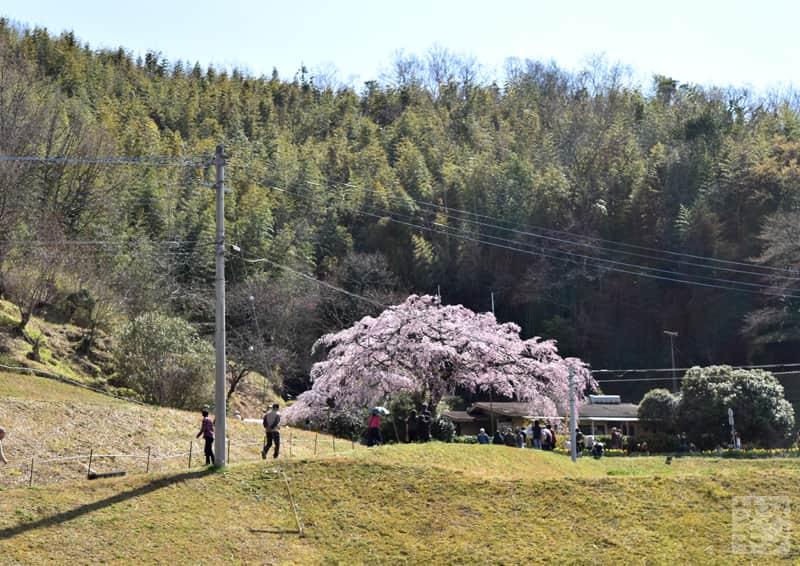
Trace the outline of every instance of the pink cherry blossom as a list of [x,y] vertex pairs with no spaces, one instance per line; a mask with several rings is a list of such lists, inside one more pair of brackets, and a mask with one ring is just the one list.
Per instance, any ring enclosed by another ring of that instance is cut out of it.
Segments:
[[412,295],[402,304],[389,308],[376,317],[366,317],[347,329],[320,337],[313,349],[326,351],[326,359],[314,365],[311,371],[312,389],[298,396],[297,402],[286,410],[286,417],[291,421],[320,417],[331,405],[337,411],[351,412],[382,404],[398,393],[407,392],[419,402],[428,402],[433,408],[446,395],[462,390],[493,395],[495,399],[503,398],[530,403],[532,413],[550,416],[567,409],[569,401],[569,367],[574,369],[577,399],[582,402],[586,390],[596,390],[596,384],[586,366],[580,359],[559,357],[554,340],[542,340],[539,336],[524,341],[519,337],[520,327],[512,323],[498,323],[492,313],[476,313],[460,305],[442,305],[437,297]]

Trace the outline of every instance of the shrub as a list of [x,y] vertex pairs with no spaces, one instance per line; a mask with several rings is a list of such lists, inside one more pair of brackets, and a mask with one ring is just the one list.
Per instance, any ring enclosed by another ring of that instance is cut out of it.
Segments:
[[337,413],[331,417],[328,423],[328,432],[337,437],[355,440],[365,440],[366,436],[366,418],[359,415],[348,413]]
[[677,417],[679,398],[671,393],[666,389],[661,388],[649,391],[642,400],[639,406],[638,415],[642,425],[648,431],[658,431],[666,433],[672,433],[677,432],[675,428]]
[[157,313],[147,313],[136,318],[123,327],[118,336],[117,342],[119,346],[115,354],[119,384],[137,392],[144,401],[155,404],[190,409],[212,402],[212,387],[213,349],[209,344],[199,339],[194,329],[183,319],[170,317]]
[[794,413],[791,405],[785,400],[783,387],[771,373],[758,369],[752,370],[734,369],[729,366],[712,366],[703,368],[697,367],[688,370],[682,384],[679,406],[679,426],[700,449],[711,449],[718,445],[727,445],[730,441],[727,411],[730,407],[734,412],[736,430],[740,433],[743,442],[768,447],[782,444],[791,433],[794,425]]
[[445,442],[452,442],[455,435],[455,427],[451,420],[439,415],[434,418],[431,424],[431,438]]

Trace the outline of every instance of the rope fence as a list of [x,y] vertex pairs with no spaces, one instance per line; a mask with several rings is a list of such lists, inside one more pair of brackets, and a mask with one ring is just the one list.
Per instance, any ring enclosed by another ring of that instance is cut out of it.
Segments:
[[[102,472],[108,475],[148,474],[152,472],[183,468],[188,469],[204,466],[204,451],[201,442],[191,440],[187,450],[158,455],[150,446],[145,452],[137,453],[94,452],[91,448],[87,453],[75,454],[52,458],[39,459],[34,456],[27,460],[0,467],[0,486],[12,486],[49,484],[73,480],[75,476],[89,478],[94,474],[99,477],[96,467],[115,470],[111,472]],[[310,432],[298,438],[289,428],[286,435],[282,435],[279,459],[287,459],[345,455],[354,453],[361,445],[353,440],[337,439],[333,437]],[[232,443],[229,437],[227,445],[228,464],[259,460],[264,443],[259,441]],[[60,472],[47,474],[45,468],[60,467]],[[120,460],[132,461],[136,465],[122,466],[118,465]],[[236,449],[235,458],[232,449]],[[305,437],[312,434],[313,438]]]

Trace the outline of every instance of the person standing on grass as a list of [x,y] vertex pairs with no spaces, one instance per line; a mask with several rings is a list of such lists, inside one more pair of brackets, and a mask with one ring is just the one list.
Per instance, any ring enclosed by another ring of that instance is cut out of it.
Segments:
[[484,428],[480,428],[479,432],[477,436],[477,443],[480,444],[484,444],[488,445],[490,443],[490,439],[488,435],[486,433]]
[[215,462],[213,450],[214,434],[214,423],[210,417],[208,410],[203,409],[202,414],[203,418],[200,430],[196,436],[196,438],[203,437],[205,444],[204,443],[205,464],[207,465],[216,463]]
[[542,449],[542,429],[540,425],[539,420],[535,420],[532,427],[532,448],[538,449]]
[[0,426],[0,461],[5,465],[9,464],[4,454],[2,441],[5,437],[6,433],[4,428]]
[[278,459],[280,446],[280,433],[279,429],[281,416],[278,411],[279,406],[276,402],[272,407],[270,411],[266,413],[263,419],[263,424],[266,434],[266,442],[261,452],[262,459],[266,459],[268,453],[270,448],[274,442],[274,448],[273,457]]
[[419,425],[418,430],[421,442],[429,442],[431,439],[431,426],[433,418],[427,404],[423,404],[421,413],[418,420]]
[[381,429],[380,431],[381,421],[378,409],[376,408],[371,409],[368,421],[367,442],[367,446],[370,447],[382,444]]

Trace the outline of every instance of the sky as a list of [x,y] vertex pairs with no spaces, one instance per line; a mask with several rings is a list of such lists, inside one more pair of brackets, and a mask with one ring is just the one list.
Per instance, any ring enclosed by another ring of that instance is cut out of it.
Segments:
[[677,0],[654,2],[643,0],[570,1],[510,0],[480,1],[470,0],[346,0],[330,1],[290,0],[231,0],[212,2],[205,0],[140,0],[125,3],[95,0],[0,0],[0,15],[24,25],[46,27],[54,34],[69,30],[93,48],[124,48],[136,55],[156,50],[168,59],[239,68],[256,75],[270,74],[275,67],[282,78],[291,79],[303,64],[314,74],[334,75],[336,82],[357,86],[388,73],[398,51],[423,57],[434,46],[479,61],[489,77],[501,79],[504,62],[509,58],[555,61],[562,68],[579,71],[593,56],[630,67],[634,82],[648,84],[653,73],[663,74],[682,82],[764,91],[800,85],[800,45],[796,33],[800,3],[787,0]]

